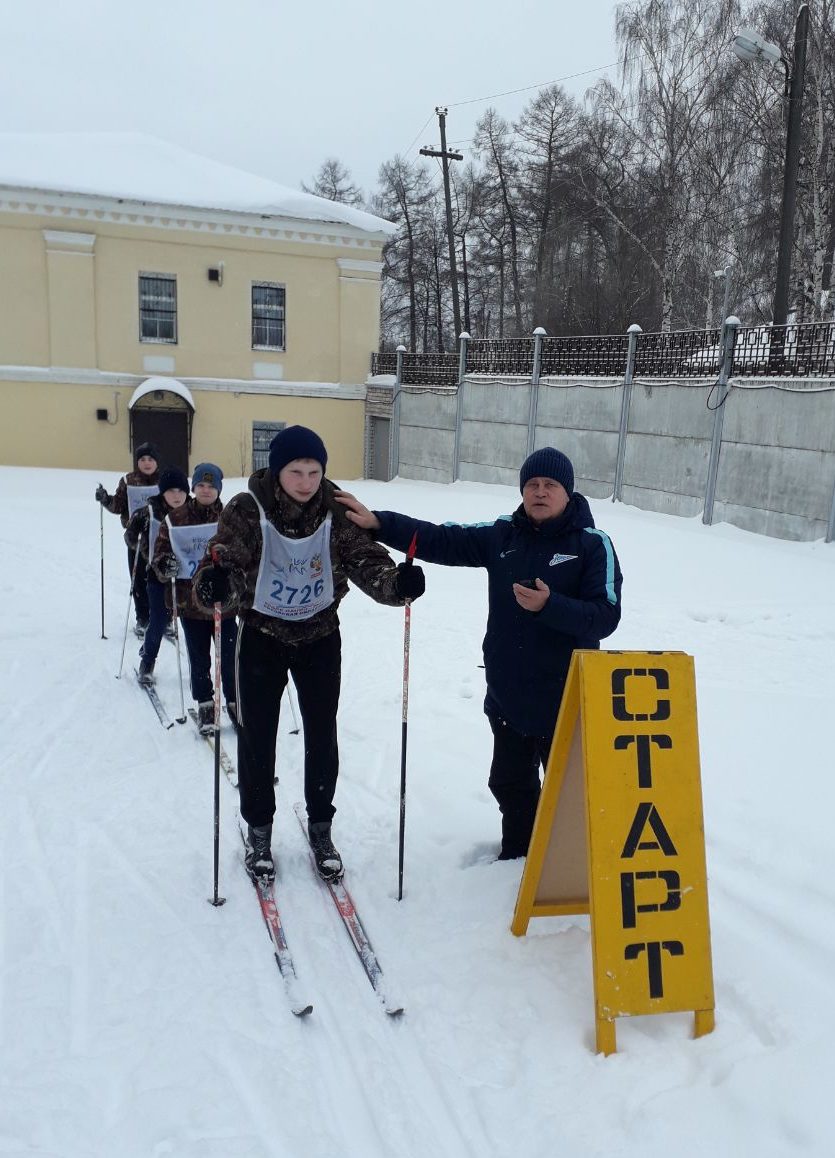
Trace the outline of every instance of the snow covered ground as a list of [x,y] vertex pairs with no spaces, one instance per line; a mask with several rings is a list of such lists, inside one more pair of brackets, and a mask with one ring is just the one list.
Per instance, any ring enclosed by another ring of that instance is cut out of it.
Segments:
[[[343,605],[342,765],[334,835],[349,867],[349,882],[388,978],[407,1008],[399,1022],[382,1014],[327,897],[310,870],[291,804],[300,797],[301,742],[283,715],[279,745],[280,807],[275,837],[286,931],[315,1013],[300,1023],[289,1011],[251,886],[243,874],[233,789],[222,783],[221,909],[206,904],[212,885],[212,755],[190,725],[163,732],[141,690],[128,677],[116,682],[126,599],[126,566],[117,518],[105,515],[107,641],[100,640],[98,480],[114,485],[115,474],[2,468],[0,472],[0,570],[3,738],[0,849],[0,1154],[56,1158],[467,1158],[635,1156],[831,1156],[835,1150],[831,1099],[835,1040],[835,868],[832,712],[835,701],[835,545],[791,543],[596,501],[591,506],[619,552],[624,574],[624,618],[609,647],[687,650],[696,661],[717,1019],[715,1033],[694,1041],[690,1014],[620,1020],[616,1056],[595,1056],[588,918],[536,919],[523,940],[508,932],[523,862],[489,863],[485,854],[498,840],[498,812],[485,786],[491,742],[482,711],[481,637],[486,607],[483,573],[428,567],[428,592],[413,609],[405,889],[396,902],[403,615],[353,592]],[[440,521],[489,519],[516,506],[519,493],[504,486],[348,483],[370,506],[398,509]],[[158,667],[160,693],[172,710],[177,704],[175,653],[164,643]],[[138,647],[129,635],[127,673]],[[226,480],[224,499],[243,485]]]

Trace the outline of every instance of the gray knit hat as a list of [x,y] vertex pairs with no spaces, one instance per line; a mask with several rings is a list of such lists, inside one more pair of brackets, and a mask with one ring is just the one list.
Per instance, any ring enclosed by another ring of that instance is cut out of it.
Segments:
[[574,470],[571,462],[565,454],[552,447],[544,447],[531,454],[525,461],[520,470],[520,491],[524,489],[525,484],[532,478],[550,478],[560,483],[570,497],[574,490]]

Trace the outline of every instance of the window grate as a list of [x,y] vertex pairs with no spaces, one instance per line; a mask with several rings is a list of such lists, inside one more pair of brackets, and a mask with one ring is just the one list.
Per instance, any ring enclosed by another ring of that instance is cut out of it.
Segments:
[[252,349],[271,349],[284,350],[286,337],[285,313],[286,293],[284,286],[271,283],[252,283]]
[[139,303],[140,341],[177,344],[177,296],[176,277],[172,275],[150,274],[139,274]]
[[269,448],[271,440],[278,432],[286,427],[286,422],[253,422],[252,431],[252,470],[256,471],[268,467],[269,463]]

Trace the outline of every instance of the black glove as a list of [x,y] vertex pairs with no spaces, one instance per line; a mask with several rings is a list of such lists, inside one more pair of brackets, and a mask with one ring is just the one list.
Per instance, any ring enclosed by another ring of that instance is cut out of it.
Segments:
[[217,603],[225,604],[228,600],[230,595],[230,573],[228,568],[218,564],[214,564],[200,571],[195,581],[195,588],[198,601],[205,606]]
[[165,579],[169,581],[178,577],[180,568],[179,562],[174,555],[162,556],[156,567],[157,573]]
[[409,562],[401,562],[397,567],[398,573],[396,583],[397,594],[400,598],[413,600],[420,597],[425,591],[425,576],[421,567]]
[[95,498],[99,503],[103,504],[109,501],[110,497],[107,491],[102,484],[99,484],[96,489],[95,494]]

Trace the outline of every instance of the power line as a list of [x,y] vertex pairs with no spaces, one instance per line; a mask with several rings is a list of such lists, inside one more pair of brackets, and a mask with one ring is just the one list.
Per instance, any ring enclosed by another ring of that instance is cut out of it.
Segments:
[[476,98],[472,98],[458,102],[450,102],[449,107],[454,108],[516,94],[546,87],[579,77],[607,70],[618,65],[619,60],[606,65],[593,68],[566,75],[547,82],[543,82],[522,87],[515,89]]
[[429,115],[421,128],[415,136],[413,140],[403,154],[407,157],[415,145],[434,116],[434,112]]

